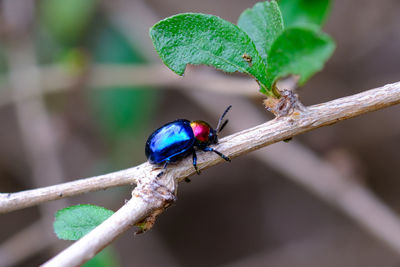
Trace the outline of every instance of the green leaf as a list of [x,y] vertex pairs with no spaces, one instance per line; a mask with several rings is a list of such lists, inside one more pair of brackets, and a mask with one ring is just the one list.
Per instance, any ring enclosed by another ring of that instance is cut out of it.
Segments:
[[154,46],[161,58],[168,67],[179,75],[183,75],[187,64],[202,64],[209,65],[226,72],[240,72],[252,75],[258,80],[263,90],[266,82],[266,68],[263,61],[257,51],[253,42],[245,32],[235,25],[216,16],[203,14],[187,13],[173,16],[159,22],[150,29],[150,35],[153,41]]
[[312,24],[320,27],[325,20],[330,10],[331,2],[330,0],[280,0],[279,4],[284,20],[286,27],[290,27],[296,25]]
[[263,59],[266,66],[267,64],[267,55],[270,48],[273,42],[282,31],[283,31],[284,27],[282,15],[279,9],[279,7],[276,1],[267,2],[260,2],[254,5],[254,7],[250,9],[246,9],[240,16],[238,22],[238,26],[245,31],[254,42],[259,53]]
[[86,204],[82,205],[71,206],[57,211],[55,215],[55,221],[53,225],[55,233],[59,239],[70,240],[78,240],[104,221],[114,213],[113,211],[98,206]]
[[302,85],[316,72],[322,69],[325,62],[332,54],[335,48],[334,41],[326,34],[322,33],[314,28],[295,27],[286,29],[275,41],[272,46],[269,53],[267,74],[268,80],[267,87],[271,88],[275,81],[279,78],[292,74],[299,75],[300,77],[299,84]]

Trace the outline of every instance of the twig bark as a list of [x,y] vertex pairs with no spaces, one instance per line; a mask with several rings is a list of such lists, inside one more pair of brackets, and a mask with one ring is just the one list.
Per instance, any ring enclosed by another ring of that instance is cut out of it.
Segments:
[[[271,144],[314,129],[369,112],[400,103],[400,82],[374,89],[307,108],[305,112],[295,112],[289,116],[272,120],[260,125],[237,133],[220,140],[217,149],[223,153],[233,158]],[[14,193],[6,193],[0,194],[0,213],[11,211],[39,204],[50,200],[77,195],[87,192],[105,189],[109,187],[125,185],[135,183],[139,180],[149,176],[154,176],[159,172],[158,167],[144,163],[138,166],[108,174],[53,186]],[[168,172],[172,174],[179,181],[195,173],[190,159],[185,159],[179,164],[168,168]],[[207,153],[199,153],[198,160],[198,168],[204,169],[223,161],[218,156]]]

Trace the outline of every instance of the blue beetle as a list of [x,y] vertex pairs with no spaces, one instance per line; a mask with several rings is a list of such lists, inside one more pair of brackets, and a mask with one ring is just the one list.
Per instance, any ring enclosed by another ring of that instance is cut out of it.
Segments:
[[148,138],[146,143],[145,152],[148,161],[153,164],[159,164],[164,163],[163,169],[157,176],[159,177],[163,175],[168,164],[175,162],[192,153],[193,161],[193,165],[198,175],[200,173],[197,167],[197,157],[195,147],[203,151],[210,151],[215,153],[225,160],[230,162],[230,158],[209,146],[209,145],[218,143],[218,134],[225,126],[228,122],[228,120],[222,123],[223,119],[231,107],[231,105],[229,105],[220,118],[216,129],[214,130],[207,122],[198,120],[196,121],[191,121],[184,119],[180,119],[167,123],[152,133]]

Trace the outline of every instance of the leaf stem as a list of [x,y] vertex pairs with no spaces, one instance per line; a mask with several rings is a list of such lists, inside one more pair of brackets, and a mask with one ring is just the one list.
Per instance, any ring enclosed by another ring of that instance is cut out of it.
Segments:
[[282,96],[277,86],[277,83],[274,83],[272,87],[272,92],[275,97],[279,99]]

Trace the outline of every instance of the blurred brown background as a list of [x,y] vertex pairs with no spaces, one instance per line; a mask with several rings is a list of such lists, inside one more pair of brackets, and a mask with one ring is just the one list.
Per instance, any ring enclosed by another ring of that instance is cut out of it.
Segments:
[[[262,108],[261,98],[251,98],[252,110],[246,108],[250,101],[245,97],[197,90],[202,83],[190,84],[190,72],[182,80],[188,88],[196,91],[197,97],[166,81],[165,86],[121,85],[119,72],[108,72],[103,78],[109,84],[97,86],[89,74],[98,64],[128,67],[135,64],[161,63],[151,45],[147,30],[156,20],[181,12],[202,12],[216,15],[235,23],[243,10],[254,5],[257,1],[237,0],[210,1],[176,0],[127,1],[8,1],[1,1],[0,16],[0,192],[12,192],[70,181],[137,165],[145,161],[144,146],[147,136],[160,125],[177,118],[203,119],[214,125],[227,104],[236,103],[229,118],[247,129],[249,121],[260,123],[271,118]],[[144,235],[134,236],[134,230],[128,231],[113,244],[110,258],[116,261],[110,265],[132,266],[400,266],[400,250],[392,247],[376,234],[372,234],[334,205],[301,186],[286,174],[252,154],[234,159],[231,164],[220,164],[193,178],[191,183],[180,185],[177,203],[160,216],[154,228]],[[398,81],[400,72],[400,2],[395,0],[354,0],[350,1],[333,1],[331,15],[323,29],[336,40],[337,49],[323,71],[314,76],[299,92],[302,101],[308,106]],[[359,182],[391,209],[386,212],[396,216],[400,208],[400,166],[398,162],[400,154],[400,108],[397,106],[319,129],[294,138],[294,142],[300,143],[309,148],[323,161],[348,178]],[[35,207],[0,215],[0,251],[19,233],[23,233],[13,246],[14,254],[8,254],[12,266],[37,266],[71,242],[56,240],[50,226],[54,211],[71,204],[90,203],[116,210],[129,198],[131,187],[111,189]],[[143,79],[163,84],[163,78],[152,74],[151,69]],[[216,77],[229,75],[215,73],[211,68],[197,68]],[[52,86],[43,91],[43,78]],[[231,126],[222,135],[238,130]],[[42,217],[45,227],[35,224]],[[290,165],[292,155],[283,155]],[[215,108],[204,108],[209,103]],[[6,262],[0,258],[0,266]],[[263,148],[266,154],[270,148]]]

